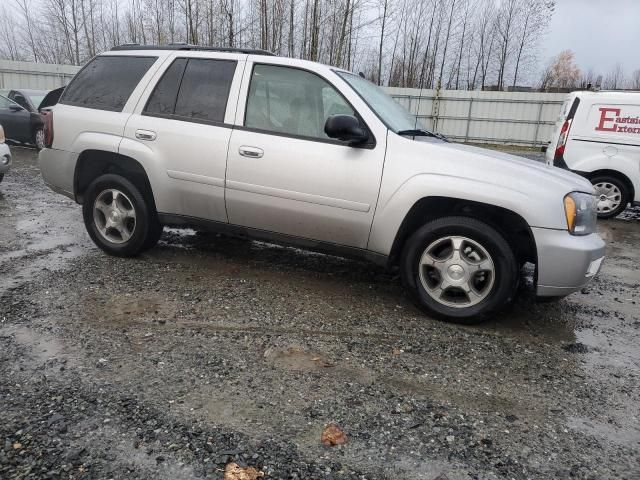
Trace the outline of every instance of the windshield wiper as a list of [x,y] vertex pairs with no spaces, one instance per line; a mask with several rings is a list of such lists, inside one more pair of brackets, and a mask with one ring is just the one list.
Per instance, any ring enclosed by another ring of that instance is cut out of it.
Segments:
[[398,135],[409,136],[428,136],[436,138],[446,142],[450,141],[443,135],[439,133],[432,132],[422,129],[409,129],[407,130],[402,130],[397,132]]

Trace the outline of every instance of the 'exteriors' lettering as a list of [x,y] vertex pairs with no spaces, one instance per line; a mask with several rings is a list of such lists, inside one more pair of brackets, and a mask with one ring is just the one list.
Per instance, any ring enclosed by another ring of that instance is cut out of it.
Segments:
[[600,120],[598,126],[594,129],[597,131],[601,131],[623,133],[640,134],[640,127],[635,127],[621,124],[640,125],[640,117],[625,116],[621,116],[621,108],[603,107],[599,108],[600,114]]

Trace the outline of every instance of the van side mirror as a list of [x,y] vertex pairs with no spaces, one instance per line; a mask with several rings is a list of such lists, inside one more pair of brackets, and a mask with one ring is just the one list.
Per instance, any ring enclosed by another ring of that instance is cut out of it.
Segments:
[[358,145],[367,141],[369,137],[368,133],[356,117],[349,115],[336,114],[328,117],[325,123],[324,130],[326,134],[329,138],[334,138],[343,141],[349,142],[350,145]]
[[12,104],[8,107],[10,111],[15,112],[21,111],[25,109],[24,108],[17,104]]

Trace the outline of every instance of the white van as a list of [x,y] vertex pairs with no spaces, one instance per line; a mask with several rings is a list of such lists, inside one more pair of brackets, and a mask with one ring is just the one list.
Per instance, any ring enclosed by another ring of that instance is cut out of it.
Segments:
[[611,218],[616,216],[626,209],[629,203],[640,204],[640,92],[611,92],[607,91],[593,92],[582,91],[570,93],[563,106],[546,155],[546,160],[548,164],[567,169],[584,176],[590,180],[595,187],[598,195],[598,217],[603,218]]

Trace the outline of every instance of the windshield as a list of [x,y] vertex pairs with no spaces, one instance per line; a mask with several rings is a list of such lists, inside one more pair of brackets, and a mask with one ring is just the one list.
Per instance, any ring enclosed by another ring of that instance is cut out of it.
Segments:
[[396,133],[401,131],[412,130],[418,128],[420,129],[424,127],[418,120],[379,87],[365,79],[357,75],[345,72],[335,72],[346,81],[388,127]]

